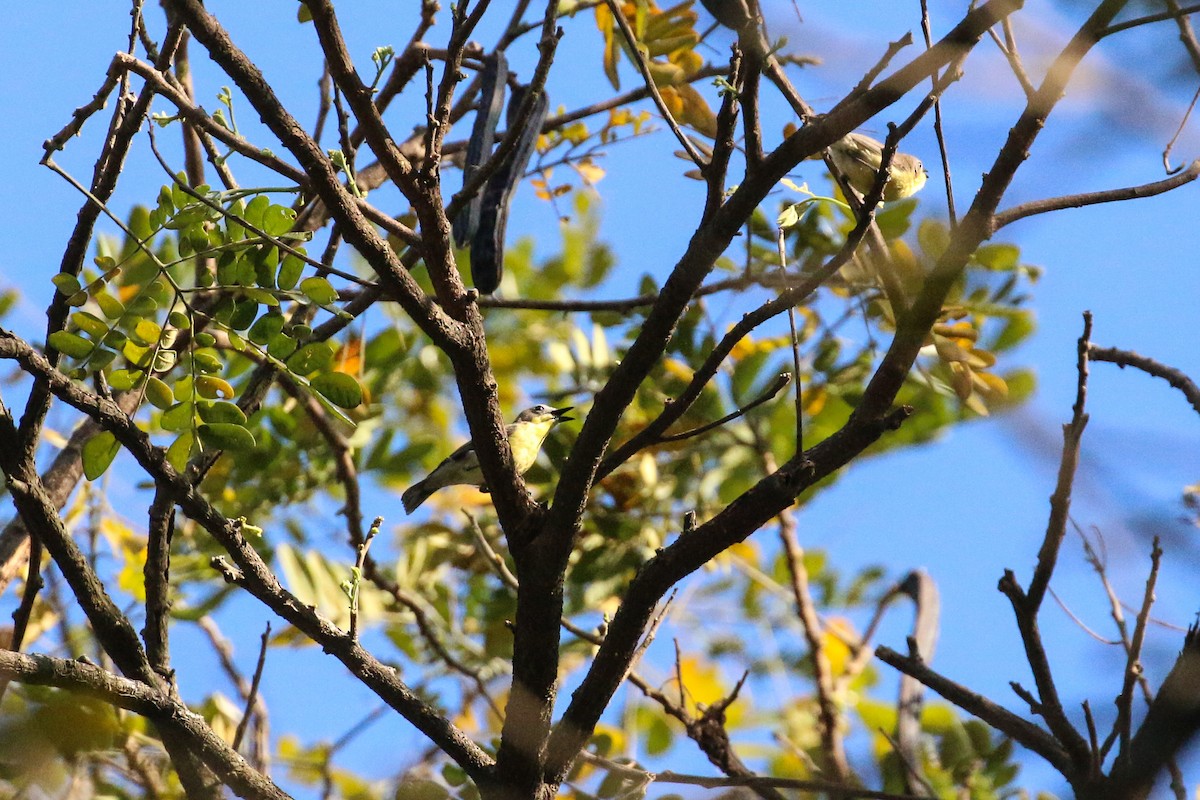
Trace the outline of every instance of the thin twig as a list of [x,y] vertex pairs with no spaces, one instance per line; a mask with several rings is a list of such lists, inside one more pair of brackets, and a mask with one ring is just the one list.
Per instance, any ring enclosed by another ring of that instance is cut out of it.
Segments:
[[1090,357],[1094,360],[1112,363],[1121,368],[1132,367],[1142,371],[1149,375],[1166,380],[1172,387],[1181,391],[1191,406],[1200,414],[1200,386],[1182,371],[1132,351],[1115,348],[1103,348],[1092,345],[1089,349]]
[[356,562],[351,580],[352,592],[351,596],[349,632],[352,639],[356,639],[358,635],[359,597],[359,582],[363,573],[363,569],[369,548],[383,521],[383,517],[376,517],[370,528],[362,539],[357,548]]
[[791,376],[787,373],[782,373],[752,401],[717,420],[683,432],[662,436],[657,443],[665,443],[681,441],[701,435],[742,416],[754,408],[772,399],[791,382]]
[[1154,196],[1176,189],[1193,181],[1200,176],[1200,160],[1195,160],[1184,170],[1166,179],[1135,186],[1042,199],[1018,205],[995,214],[990,227],[993,234],[1002,228],[1018,220],[1031,216],[1069,208],[1077,208],[1097,204],[1122,201]]
[[1024,92],[1027,100],[1032,99],[1037,90],[1025,70],[1017,48],[1010,20],[1006,17],[1003,23],[1005,38],[1003,42],[993,28],[989,28],[988,33],[993,41],[1009,63],[1010,68]]
[[258,696],[259,688],[265,665],[265,660],[271,629],[269,620],[260,638],[260,645],[258,657],[249,688],[245,698],[242,717],[238,724],[231,745],[235,750],[239,748],[253,714],[259,709]]
[[1143,670],[1140,661],[1148,617],[1155,598],[1154,592],[1163,552],[1157,536],[1153,539],[1151,555],[1151,568],[1147,579],[1141,608],[1136,618],[1133,634],[1130,638],[1122,690],[1117,699],[1117,718],[1114,722],[1114,730],[1118,731],[1120,743],[1118,758],[1127,756],[1131,739],[1132,715],[1132,695],[1135,684]]
[[744,787],[754,789],[766,787],[797,790],[844,798],[861,798],[865,800],[921,800],[918,796],[893,793],[843,785],[828,781],[797,779],[761,776],[733,777],[709,777],[683,774],[668,771],[654,774],[655,783],[691,785],[709,788]]
[[[930,79],[933,92],[935,96],[934,105],[934,130],[938,142],[943,171],[948,208],[948,215],[951,229],[957,225],[957,215],[950,170],[950,164],[943,127],[942,112],[941,108],[938,75],[933,75]],[[931,48],[933,44],[928,6],[928,0],[920,0],[921,12],[921,26],[927,50]]]

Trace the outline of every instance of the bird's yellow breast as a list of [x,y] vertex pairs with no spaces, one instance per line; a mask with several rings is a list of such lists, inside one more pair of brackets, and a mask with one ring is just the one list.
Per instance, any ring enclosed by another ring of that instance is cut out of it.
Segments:
[[513,455],[514,465],[518,474],[523,474],[530,469],[536,460],[541,446],[555,420],[551,418],[544,422],[531,422],[523,423],[512,426],[508,433],[510,447]]

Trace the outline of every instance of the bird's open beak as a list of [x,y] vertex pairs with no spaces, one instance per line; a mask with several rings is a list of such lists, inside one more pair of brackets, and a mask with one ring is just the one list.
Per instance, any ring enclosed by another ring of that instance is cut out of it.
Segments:
[[562,408],[555,409],[551,412],[558,422],[570,421],[576,418],[566,416],[566,412],[567,412],[573,409],[573,407],[564,407]]

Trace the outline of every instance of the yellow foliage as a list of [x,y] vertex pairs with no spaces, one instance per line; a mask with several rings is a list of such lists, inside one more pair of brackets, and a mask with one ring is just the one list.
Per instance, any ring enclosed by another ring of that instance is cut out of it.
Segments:
[[803,409],[805,414],[811,416],[815,416],[821,413],[825,406],[828,398],[828,393],[824,385],[805,390],[803,397]]
[[693,375],[693,371],[691,367],[684,362],[674,358],[669,358],[664,360],[664,367],[667,373],[678,378],[683,381],[690,381]]
[[706,136],[715,138],[717,123],[715,115],[702,95],[689,84],[684,83],[674,88],[682,100],[682,111],[674,114],[678,121],[689,125]]
[[692,656],[686,656],[680,660],[680,679],[683,685],[687,699],[697,706],[708,707],[725,697],[726,693],[718,668],[710,662],[701,660]]
[[573,168],[577,171],[584,182],[590,186],[594,185],[600,181],[606,174],[605,170],[589,158],[586,158],[578,162],[572,164]]
[[833,676],[838,676],[844,673],[850,657],[850,649],[846,642],[858,639],[858,634],[849,620],[842,617],[831,617],[826,620],[826,625],[821,637],[822,649],[829,663]]

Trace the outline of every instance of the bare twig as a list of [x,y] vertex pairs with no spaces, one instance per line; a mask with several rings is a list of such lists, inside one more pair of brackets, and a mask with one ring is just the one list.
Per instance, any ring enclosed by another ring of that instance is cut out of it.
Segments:
[[1117,717],[1114,723],[1114,730],[1118,735],[1120,743],[1118,758],[1128,757],[1131,735],[1132,697],[1135,684],[1143,672],[1140,660],[1147,622],[1154,599],[1154,592],[1162,556],[1159,540],[1156,536],[1152,544],[1150,572],[1147,579],[1141,608],[1136,618],[1134,630],[1129,642],[1122,689],[1116,701]]
[[258,657],[249,688],[245,698],[242,717],[239,721],[231,745],[236,751],[243,740],[251,718],[256,712],[261,714],[258,699],[258,692],[265,666],[265,660],[271,629],[270,623],[268,621],[260,638],[260,645]]
[[787,373],[780,373],[756,398],[719,419],[689,430],[674,434],[665,435],[660,438],[657,443],[677,442],[698,436],[743,416],[752,409],[772,399],[791,382],[791,376]]
[[991,225],[992,233],[1018,220],[1035,215],[1068,208],[1077,208],[1095,204],[1115,202],[1159,195],[1190,183],[1200,176],[1200,160],[1192,162],[1186,169],[1166,179],[1136,186],[1093,192],[1070,195],[1028,202],[997,213],[993,218]]
[[1089,349],[1090,357],[1094,360],[1112,363],[1121,368],[1132,367],[1142,371],[1149,375],[1166,380],[1172,387],[1181,391],[1191,406],[1200,414],[1200,386],[1182,371],[1131,351],[1114,348],[1103,348],[1092,345]]
[[[939,151],[942,163],[948,208],[948,215],[951,228],[957,224],[957,214],[951,177],[949,158],[944,134],[938,77],[934,74],[931,78],[932,92],[935,96],[934,105],[934,128],[939,147]],[[928,6],[928,0],[921,0],[921,26],[927,50],[933,43]]]

